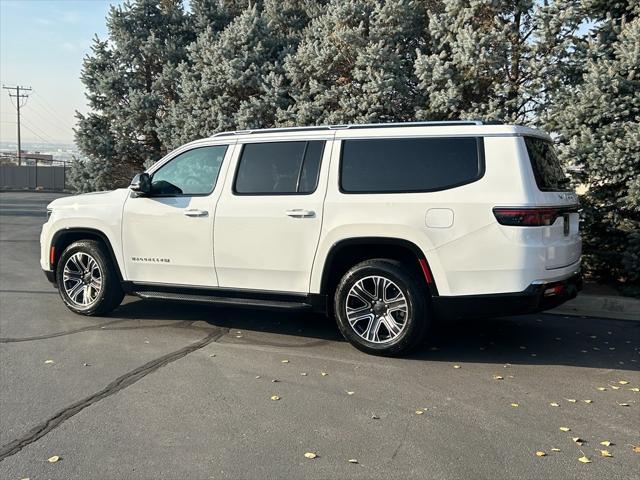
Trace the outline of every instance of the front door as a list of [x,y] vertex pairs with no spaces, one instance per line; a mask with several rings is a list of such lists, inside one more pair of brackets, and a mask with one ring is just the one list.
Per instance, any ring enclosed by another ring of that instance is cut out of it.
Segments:
[[213,227],[216,202],[221,190],[222,181],[218,181],[225,156],[230,149],[228,145],[212,145],[194,148],[180,152],[153,172],[151,178],[151,194],[139,197],[132,192],[124,204],[122,235],[127,278],[133,282],[199,286],[218,286],[214,265],[213,240]]
[[235,174],[231,175],[218,203],[214,233],[216,269],[220,287],[283,292],[308,293],[312,263],[319,240],[327,181],[330,137],[326,135],[302,141],[277,141],[237,145],[232,164]]

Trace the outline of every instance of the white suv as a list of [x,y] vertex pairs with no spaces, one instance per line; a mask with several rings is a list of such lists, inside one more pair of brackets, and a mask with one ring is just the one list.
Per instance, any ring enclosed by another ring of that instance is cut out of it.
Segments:
[[71,311],[87,315],[106,314],[118,306],[126,292],[145,298],[185,300],[256,307],[309,308],[333,314],[345,338],[365,352],[398,355],[421,342],[431,318],[517,314],[543,310],[575,296],[581,285],[579,274],[581,249],[577,195],[570,191],[548,136],[530,128],[465,121],[289,128],[221,133],[180,147],[135,178],[129,188],[57,199],[50,204],[41,237],[41,265]]

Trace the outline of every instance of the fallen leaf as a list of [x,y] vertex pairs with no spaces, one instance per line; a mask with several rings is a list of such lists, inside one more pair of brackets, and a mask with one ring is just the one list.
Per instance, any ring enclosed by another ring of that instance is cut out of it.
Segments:
[[421,415],[425,412],[421,410],[416,410],[415,413],[417,415]]
[[262,377],[259,375],[255,377],[255,379],[259,379]]
[[559,403],[554,402],[550,403],[550,406],[554,407],[558,407],[561,405],[557,404]]
[[357,464],[359,463],[357,459],[349,459],[348,462],[353,464]]
[[572,441],[576,443],[580,443],[579,444],[583,443],[583,440],[579,437],[572,437]]
[[85,362],[84,364],[83,362],[83,366],[86,367],[91,366],[91,364]]
[[519,404],[517,403],[511,403],[510,406],[515,408],[519,407]]
[[626,407],[631,406],[627,403],[618,403],[619,406],[623,406]]
[[600,391],[605,391],[608,390],[604,387],[597,387],[597,390]]
[[493,375],[493,379],[496,380],[503,380],[503,376],[497,375]]
[[328,376],[328,373],[324,372],[321,372],[321,376]]
[[601,445],[609,447],[610,446],[615,445],[612,442],[608,441],[604,441],[600,442]]
[[459,365],[454,365],[453,368],[455,369],[459,369],[462,367]]
[[636,453],[640,453],[640,446],[633,446],[633,451]]
[[600,450],[601,454],[601,456],[606,457],[613,457],[613,456],[609,451],[605,450]]
[[305,457],[309,459],[313,459],[317,458],[317,454],[312,452],[306,452],[304,455]]
[[287,359],[283,360],[280,362],[285,364],[290,362],[288,361],[290,360],[285,360]]
[[270,400],[276,401],[280,400],[280,397],[276,395],[274,395],[270,397],[272,399]]
[[568,427],[560,427],[559,429],[564,432],[568,432],[572,430]]
[[593,401],[589,399],[586,399],[582,401],[586,402],[584,403],[591,404]]
[[582,458],[581,456],[578,460],[583,463],[591,463],[591,461],[588,457],[584,456]]
[[277,383],[280,381],[277,379],[272,379],[271,382],[273,383]]
[[240,335],[236,335],[236,338],[241,338],[244,336]]
[[55,362],[52,360],[47,360],[43,363],[48,364],[52,364]]
[[349,395],[352,395],[356,392],[350,391],[345,392]]
[[307,373],[305,372],[301,372],[301,376],[307,376]]
[[622,387],[616,386],[615,386],[611,385],[610,387],[614,390],[618,390]]
[[379,416],[378,416],[374,414],[371,416],[371,419],[379,419]]
[[552,448],[551,450],[554,452],[559,452],[562,451],[558,448]]
[[625,380],[620,380],[618,383],[621,385],[625,385],[629,384],[629,382]]
[[216,354],[210,354],[209,357],[216,357]]
[[576,403],[576,399],[565,399],[569,402],[572,403]]
[[536,451],[536,456],[541,457],[543,457],[547,455],[544,451]]
[[629,388],[630,391],[636,392],[640,392],[640,388],[636,387],[632,388]]
[[55,463],[59,461],[60,459],[61,458],[57,455],[55,455],[53,456],[48,458],[48,462],[51,463]]

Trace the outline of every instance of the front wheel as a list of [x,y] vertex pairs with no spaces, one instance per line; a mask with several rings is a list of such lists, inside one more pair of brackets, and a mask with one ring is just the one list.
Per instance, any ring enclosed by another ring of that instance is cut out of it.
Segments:
[[91,240],[82,240],[72,244],[65,249],[57,265],[56,274],[56,280],[61,298],[69,309],[76,313],[84,315],[102,315],[108,313],[120,305],[124,295],[114,266],[101,243]]
[[428,314],[425,289],[421,286],[420,281],[399,262],[386,259],[374,259],[362,262],[351,268],[343,277],[336,290],[334,305],[337,322],[343,336],[357,348],[365,352],[379,355],[396,356],[407,352],[416,346],[423,340],[427,327]]

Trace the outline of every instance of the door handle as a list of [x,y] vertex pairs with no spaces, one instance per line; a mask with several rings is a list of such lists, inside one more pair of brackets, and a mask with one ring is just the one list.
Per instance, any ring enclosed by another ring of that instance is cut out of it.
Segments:
[[188,209],[190,210],[186,210],[182,213],[186,216],[193,217],[203,217],[208,215],[208,212],[203,210],[195,209]]
[[310,218],[315,217],[315,212],[310,210],[300,209],[292,209],[286,211],[286,215],[295,218]]

